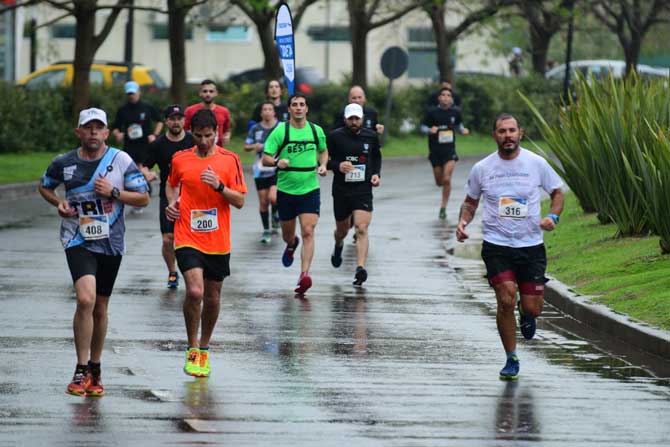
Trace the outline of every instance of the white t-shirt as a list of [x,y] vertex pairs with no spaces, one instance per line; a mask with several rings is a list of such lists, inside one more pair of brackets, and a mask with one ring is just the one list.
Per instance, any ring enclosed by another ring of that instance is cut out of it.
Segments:
[[543,232],[540,226],[541,216],[541,189],[548,193],[563,186],[562,180],[543,158],[521,147],[518,157],[511,160],[504,160],[496,152],[475,164],[470,173],[465,188],[466,194],[476,200],[482,198],[483,208],[483,240],[494,244],[518,248],[538,245],[543,242]]

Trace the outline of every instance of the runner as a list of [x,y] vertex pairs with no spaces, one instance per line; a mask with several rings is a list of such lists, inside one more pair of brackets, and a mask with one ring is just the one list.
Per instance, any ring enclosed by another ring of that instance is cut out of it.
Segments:
[[[365,93],[362,87],[355,85],[350,88],[348,96],[348,104],[354,103],[359,104],[363,109],[364,116],[363,123],[363,128],[372,130],[381,135],[384,131],[384,125],[378,123],[378,114],[376,110],[370,107],[366,106],[367,100]],[[332,130],[345,126],[344,112],[342,111],[335,116],[334,123],[332,127]]]
[[162,255],[168,269],[168,277],[167,284],[168,288],[177,288],[179,283],[179,276],[177,271],[174,250],[174,223],[168,220],[165,214],[165,208],[169,205],[165,191],[171,164],[172,156],[180,150],[193,147],[194,143],[192,135],[184,130],[184,112],[181,106],[176,104],[167,107],[164,113],[167,132],[161,136],[150,146],[146,164],[146,169],[152,169],[157,163],[160,171],[160,198],[159,209],[160,229],[162,236]]
[[[514,307],[518,307],[520,318],[520,327],[523,337],[530,340],[535,334],[536,319],[542,311],[546,268],[546,257],[542,231],[552,231],[558,223],[564,200],[561,188],[563,184],[560,178],[544,159],[520,147],[523,132],[514,116],[504,113],[495,119],[493,135],[499,150],[475,164],[467,180],[465,200],[461,207],[461,213],[456,233],[457,240],[461,242],[468,238],[465,228],[472,220],[482,197],[484,202],[482,257],[486,265],[488,279],[496,294],[497,304],[497,326],[507,357],[506,365],[500,372],[500,378],[506,380],[516,380],[519,372],[519,361],[516,350]],[[550,213],[542,218],[540,206],[542,189],[551,196]],[[520,300],[517,305],[517,290],[521,292]]]
[[359,286],[368,279],[365,264],[368,252],[368,227],[371,221],[373,208],[372,188],[380,185],[381,157],[378,136],[374,131],[362,128],[364,117],[363,109],[359,104],[351,103],[344,109],[345,126],[329,133],[327,143],[330,159],[327,167],[334,172],[332,190],[336,228],[334,233],[335,245],[331,261],[332,265],[337,268],[342,264],[342,253],[344,240],[349,230],[352,219],[356,229],[357,239],[356,249],[357,253],[357,266],[353,284]]
[[[288,107],[285,103],[281,102],[282,96],[282,86],[278,80],[271,80],[266,83],[265,88],[266,101],[270,101],[273,105],[275,110],[275,116],[279,121],[284,122],[289,119]],[[261,121],[261,108],[264,102],[262,102],[256,106],[253,112],[252,117],[249,123],[249,128],[253,127],[253,125]]]
[[185,113],[185,130],[191,130],[191,121],[193,116],[198,110],[205,109],[211,110],[216,116],[218,128],[217,137],[217,144],[224,146],[229,144],[231,135],[231,120],[229,110],[224,106],[216,104],[215,100],[218,95],[218,90],[215,82],[209,79],[206,79],[201,82],[201,86],[199,90],[199,96],[202,101],[186,108]]
[[451,191],[451,178],[458,158],[455,146],[455,130],[464,135],[469,135],[469,130],[463,126],[460,110],[452,106],[453,102],[451,90],[442,87],[438,99],[440,104],[428,113],[424,119],[421,128],[424,133],[428,134],[429,150],[429,159],[433,168],[433,172],[436,185],[442,187],[442,195],[439,213],[439,219],[446,220],[446,207]]
[[[147,156],[148,147],[161,133],[163,125],[158,112],[154,106],[141,100],[141,93],[139,85],[133,81],[125,82],[124,88],[127,96],[127,102],[117,112],[112,128],[112,133],[118,145],[122,143],[124,150],[129,154],[144,176],[146,181],[151,183],[155,178],[155,174],[145,168],[144,164]],[[143,208],[132,208],[136,212],[141,212]]]
[[[175,222],[174,229],[175,255],[186,284],[186,291],[183,308],[188,341],[184,371],[190,376],[207,377],[210,373],[210,360],[209,343],[219,315],[221,289],[224,278],[229,275],[230,245],[230,204],[239,209],[243,207],[246,188],[239,156],[216,145],[217,131],[216,117],[212,111],[206,109],[195,112],[192,121],[192,134],[196,144],[193,148],[181,151],[174,155],[166,189],[169,204],[166,210],[167,218]],[[198,332],[201,324],[201,332],[198,340]]]
[[[109,135],[106,112],[95,107],[80,112],[76,134],[81,143],[80,147],[55,158],[44,173],[38,189],[43,198],[58,209],[58,213],[62,218],[60,234],[75,289],[77,305],[73,323],[74,340],[77,362],[73,378],[65,392],[79,396],[104,396],[104,389],[101,378],[101,357],[107,330],[107,311],[109,300],[125,249],[124,205],[143,207],[149,203],[148,187],[143,176],[128,154],[117,149],[106,146],[105,141]],[[61,184],[65,186],[65,198],[59,197],[54,190]]]
[[270,134],[265,143],[263,162],[265,166],[277,166],[278,170],[277,191],[277,204],[283,239],[287,244],[282,257],[282,263],[286,268],[292,265],[295,251],[301,239],[296,235],[296,217],[299,217],[303,246],[301,252],[301,272],[295,292],[303,295],[312,285],[309,269],[314,253],[314,231],[320,214],[320,192],[318,180],[314,171],[322,176],[326,176],[328,155],[325,136],[321,127],[312,123],[307,120],[308,107],[306,97],[299,92],[289,97],[289,107],[290,121],[279,124]]
[[272,102],[266,101],[261,104],[261,121],[257,123],[251,128],[245,141],[244,150],[249,151],[256,150],[256,160],[253,166],[253,171],[254,179],[259,199],[259,210],[263,227],[263,233],[261,239],[261,243],[267,244],[271,242],[272,231],[270,230],[269,211],[269,206],[272,205],[272,228],[274,232],[279,226],[279,218],[276,209],[276,198],[277,194],[276,181],[276,167],[267,167],[262,165],[263,152],[264,144],[268,136],[277,125],[278,122],[275,116],[275,109]]

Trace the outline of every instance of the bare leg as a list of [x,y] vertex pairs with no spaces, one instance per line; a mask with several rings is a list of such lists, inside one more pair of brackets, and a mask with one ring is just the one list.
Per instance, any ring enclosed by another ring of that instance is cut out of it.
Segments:
[[200,347],[209,347],[210,340],[214,329],[217,322],[220,310],[220,296],[222,285],[222,281],[215,281],[207,279],[205,281],[205,290],[201,321],[202,325],[200,343]]
[[497,306],[496,321],[498,330],[505,352],[509,353],[516,350],[516,325],[514,313],[516,302],[517,287],[515,282],[511,281],[505,281],[495,286],[495,290],[497,302]]
[[93,328],[90,349],[90,360],[94,363],[100,363],[103,348],[106,336],[108,324],[108,310],[109,296],[97,295],[95,305],[93,311]]
[[200,268],[192,268],[183,273],[184,278],[186,285],[186,290],[183,307],[186,328],[189,347],[199,347],[198,332],[202,311],[201,311],[204,292],[204,287],[203,270]]
[[357,239],[356,249],[357,253],[357,266],[365,266],[367,258],[369,245],[368,238],[368,229],[372,216],[371,212],[360,210],[354,210],[353,213],[354,221],[354,225],[356,229]]
[[446,208],[450,194],[451,190],[451,180],[452,176],[456,163],[453,159],[445,164],[443,169],[442,186],[442,197],[441,208]]
[[299,217],[303,242],[301,253],[301,272],[308,272],[313,258],[314,250],[314,230],[318,220],[318,214],[306,213],[299,216]]
[[176,272],[176,262],[174,250],[174,237],[173,233],[162,233],[162,255],[168,269],[168,273]]
[[78,364],[83,365],[87,364],[90,356],[90,350],[92,341],[94,324],[93,313],[96,301],[96,278],[92,275],[84,275],[77,280],[74,284],[77,304],[73,322],[74,341]]
[[281,221],[282,237],[285,243],[292,245],[295,240],[296,222],[295,218],[288,221]]
[[443,166],[434,166],[433,169],[434,178],[436,186],[438,186],[439,187],[443,185]]

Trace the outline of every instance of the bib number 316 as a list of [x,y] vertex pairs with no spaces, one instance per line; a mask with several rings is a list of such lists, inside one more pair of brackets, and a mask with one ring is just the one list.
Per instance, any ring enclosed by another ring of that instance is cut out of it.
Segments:
[[525,199],[513,197],[501,197],[499,201],[499,217],[507,218],[522,219],[528,217],[528,207],[527,200]]

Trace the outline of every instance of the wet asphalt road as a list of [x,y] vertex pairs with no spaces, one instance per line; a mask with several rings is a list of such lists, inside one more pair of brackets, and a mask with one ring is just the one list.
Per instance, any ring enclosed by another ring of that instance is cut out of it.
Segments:
[[[143,215],[128,217],[128,247],[110,304],[110,327],[103,359],[104,399],[78,398],[63,393],[75,364],[71,326],[75,303],[71,282],[57,234],[58,220],[55,210],[35,198],[3,204],[0,235],[0,446],[29,445],[110,445],[346,446],[670,446],[670,362],[657,362],[654,368],[594,333],[583,339],[584,328],[547,307],[534,340],[520,342],[521,376],[517,383],[504,383],[497,378],[505,358],[495,327],[495,298],[485,283],[476,243],[454,248],[453,225],[437,221],[438,192],[425,159],[385,162],[383,185],[376,193],[368,268],[370,277],[363,289],[353,289],[354,249],[348,237],[341,269],[333,269],[329,262],[334,225],[328,178],[322,182],[322,218],[318,226],[312,288],[305,299],[297,299],[292,292],[299,273],[299,261],[287,270],[280,262],[283,245],[278,236],[270,246],[261,246],[256,197],[252,179],[245,209],[233,212],[232,276],[224,281],[221,316],[212,343],[212,377],[194,380],[182,373],[185,334],[181,309],[183,291],[166,290],[155,199]],[[448,216],[454,223],[463,194],[462,185],[472,162],[463,161],[457,166]]]

